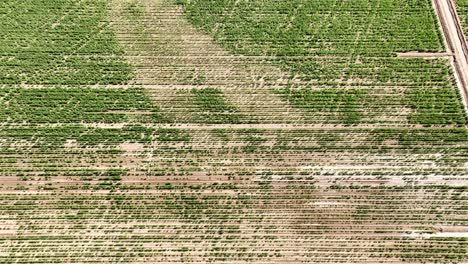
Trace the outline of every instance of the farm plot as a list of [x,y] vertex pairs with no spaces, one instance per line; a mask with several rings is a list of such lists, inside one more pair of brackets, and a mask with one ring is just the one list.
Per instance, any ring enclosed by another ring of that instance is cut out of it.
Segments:
[[240,263],[245,262],[328,262],[402,262],[464,262],[466,255],[466,240],[455,235],[465,232],[466,210],[466,166],[466,129],[432,130],[318,130],[190,130],[132,127],[120,129],[101,129],[86,127],[37,128],[16,126],[2,129],[2,138],[9,140],[1,154],[2,192],[2,229],[1,246],[6,255],[0,256],[3,263],[25,262],[94,262],[98,261],[138,263],[159,262],[169,263],[192,262]]
[[12,87],[0,88],[0,102],[7,104],[0,111],[0,121],[11,123],[23,123],[34,124],[43,123],[47,124],[54,123],[114,123],[137,122],[149,122],[156,123],[169,121],[158,114],[159,110],[150,100],[145,94],[142,88],[133,88],[111,89],[107,88],[67,87],[29,88]]
[[0,27],[8,36],[0,40],[0,144],[0,263],[407,263],[466,263],[467,234],[468,132],[465,113],[430,1],[377,0],[367,1],[273,1],[71,0],[49,1],[30,0],[0,2]]
[[461,22],[464,29],[465,35],[467,38],[468,36],[468,1],[464,0],[458,0],[456,1],[458,14],[460,17]]
[[66,85],[79,84],[119,84],[127,82],[131,77],[130,67],[122,57],[117,55],[122,53],[106,20],[107,14],[107,8],[106,1],[75,1],[71,0],[59,1],[49,1],[29,0],[27,1],[4,1],[0,6],[1,13],[0,28],[4,36],[0,41],[0,80],[2,84],[62,84]]
[[[348,2],[338,1],[289,1],[285,2],[273,1],[179,1],[185,8],[188,19],[200,29],[211,34],[220,45],[233,52],[245,56],[268,56],[273,60],[285,71],[289,73],[291,78],[287,86],[302,92],[322,94],[336,94],[334,99],[338,105],[348,105],[350,96],[342,96],[343,90],[351,90],[351,94],[359,93],[362,97],[355,104],[356,110],[362,118],[340,119],[327,120],[333,122],[362,123],[380,123],[391,122],[400,124],[404,122],[416,124],[465,124],[463,120],[465,115],[447,59],[396,58],[396,54],[408,52],[440,52],[444,50],[441,33],[437,26],[437,19],[429,1],[354,1]],[[415,100],[418,94],[434,95],[445,105],[454,105],[454,108],[429,103],[424,100]],[[340,107],[330,105],[330,108],[315,108],[313,113],[319,112],[321,116],[330,112],[341,112]],[[403,114],[404,121],[393,115]],[[435,118],[420,118],[429,114]],[[302,80],[296,84],[293,80]],[[448,118],[436,118],[441,115]]]

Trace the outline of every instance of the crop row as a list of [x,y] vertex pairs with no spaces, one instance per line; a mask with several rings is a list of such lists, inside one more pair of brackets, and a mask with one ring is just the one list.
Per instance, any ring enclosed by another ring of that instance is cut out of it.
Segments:
[[454,2],[456,2],[457,6],[458,15],[460,16],[460,21],[461,19],[462,26],[465,32],[465,35],[468,39],[468,1],[466,0],[458,0]]
[[[428,51],[442,51],[442,44],[440,33],[436,29],[437,21],[429,0],[406,1],[402,0],[382,1],[356,1],[336,2],[324,0],[311,2],[302,0],[283,2],[275,0],[240,2],[209,0],[211,1],[180,1],[184,6],[187,12],[187,17],[196,25],[204,30],[213,32],[217,40],[236,52],[252,54],[272,54],[296,55],[319,54],[347,55],[351,53],[367,55],[387,55],[397,51],[409,51],[413,50]],[[239,42],[241,34],[244,41]]]
[[31,1],[12,1],[1,3],[0,8],[0,30],[4,35],[0,41],[0,83],[15,84],[115,84],[126,83],[131,77],[131,69],[127,62],[121,58],[122,51],[115,38],[114,34],[105,20],[108,16],[107,1],[74,1],[70,0],[60,1],[47,1],[33,0]]
[[183,129],[134,125],[121,128],[96,128],[77,125],[46,127],[13,126],[1,128],[2,146],[0,168],[3,176],[33,177],[38,179],[64,176],[73,181],[81,176],[92,179],[101,177],[99,173],[94,177],[88,174],[92,168],[130,169],[128,176],[137,176],[137,184],[141,179],[164,176],[160,179],[169,179],[173,176],[184,177],[188,179],[248,179],[257,175],[259,170],[287,176],[300,175],[413,175],[462,175],[466,172],[465,161],[468,154],[466,147],[467,129],[444,129],[440,128],[424,129],[320,129],[298,130],[234,129]]
[[1,256],[4,263],[29,261],[54,263],[66,258],[75,261],[92,263],[101,260],[116,262],[179,262],[183,259],[188,262],[204,261],[238,263],[247,261],[270,262],[295,259],[299,261],[307,261],[312,258],[320,262],[345,262],[350,259],[361,262],[378,260],[383,258],[397,261],[462,262],[465,258],[467,241],[463,238],[451,237],[437,237],[438,232],[444,231],[447,225],[462,227],[466,217],[466,204],[463,189],[452,187],[444,188],[421,184],[409,184],[403,187],[367,186],[363,189],[342,182],[327,188],[319,181],[314,181],[310,188],[298,190],[280,187],[282,183],[274,180],[272,190],[260,190],[242,189],[226,192],[214,189],[210,192],[195,193],[188,188],[169,189],[152,192],[142,190],[101,193],[64,191],[57,192],[51,191],[35,192],[25,195],[21,190],[1,195],[1,212],[9,218],[2,226],[0,243],[6,254]]

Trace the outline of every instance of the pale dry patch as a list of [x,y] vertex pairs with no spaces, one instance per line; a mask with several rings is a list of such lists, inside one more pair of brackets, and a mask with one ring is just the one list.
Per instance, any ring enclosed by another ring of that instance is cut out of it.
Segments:
[[18,227],[19,229],[18,222],[14,220],[1,219],[3,220],[0,220],[0,236],[8,236],[17,235],[18,233]]
[[[126,20],[124,8],[126,1],[122,0],[114,0],[112,4],[112,15],[115,19],[113,25],[121,44],[126,50],[126,57],[131,64],[135,66],[135,72],[136,76],[133,82],[147,88],[148,93],[167,116],[172,117],[179,122],[191,122],[193,113],[188,96],[192,88],[214,87],[222,90],[228,101],[232,103],[239,108],[238,113],[257,122],[269,122],[271,118],[276,123],[302,122],[304,118],[302,111],[292,107],[273,92],[273,88],[281,87],[287,83],[288,75],[275,66],[269,63],[267,57],[261,56],[250,57],[233,55],[216,44],[211,37],[194,28],[186,19],[181,8],[170,1],[162,0],[153,1],[145,0],[138,0],[132,1],[144,7],[145,13],[137,20]],[[180,91],[173,88],[183,85],[187,89]]]
[[119,149],[128,152],[142,152],[144,149],[144,145],[140,143],[123,143],[119,145]]
[[76,140],[72,139],[67,139],[64,145],[65,148],[69,149],[73,149],[78,148],[79,145],[78,144]]
[[449,52],[433,53],[427,52],[423,52],[414,51],[410,52],[407,52],[397,53],[397,57],[402,58],[425,58],[429,59],[446,58],[453,56],[453,54]]
[[402,235],[406,237],[417,238],[429,239],[432,238],[468,238],[468,232],[442,232],[430,233],[426,233],[423,231],[419,231],[415,230],[417,231],[408,231],[406,234]]

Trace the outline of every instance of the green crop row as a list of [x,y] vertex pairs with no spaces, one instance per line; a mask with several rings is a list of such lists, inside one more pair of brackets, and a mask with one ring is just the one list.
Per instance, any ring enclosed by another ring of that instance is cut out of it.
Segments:
[[464,29],[465,35],[467,39],[468,37],[468,0],[456,0],[458,14],[459,14],[463,29]]
[[428,51],[439,51],[443,49],[440,34],[436,29],[436,18],[429,0],[377,0],[331,1],[327,0],[313,1],[301,0],[281,1],[273,0],[259,1],[193,0],[178,2],[184,5],[189,19],[196,25],[205,30],[213,33],[217,40],[236,52],[251,54],[298,55],[321,54],[338,54],[389,55],[396,51],[407,51],[411,50]]
[[0,138],[4,139],[5,146],[13,146],[17,143],[24,142],[29,142],[30,145],[41,149],[48,148],[59,148],[63,147],[67,140],[75,140],[81,146],[103,145],[114,146],[118,144],[126,142],[145,143],[151,143],[152,141],[169,142],[188,142],[191,138],[189,132],[174,128],[161,128],[157,129],[144,127],[139,125],[131,125],[120,128],[89,128],[79,125],[65,125],[54,127],[18,127],[4,128],[0,129]]
[[[332,109],[331,113],[339,111],[337,105],[349,112],[339,119],[349,124],[353,123],[366,122],[383,107],[387,107],[391,117],[391,104],[399,104],[403,108],[410,108],[407,118],[409,123],[429,125],[466,124],[466,117],[458,90],[449,63],[446,59],[396,58],[396,52],[424,51],[439,52],[444,50],[441,34],[430,0],[403,0],[307,1],[303,0],[283,1],[270,0],[264,1],[254,1],[194,0],[192,1],[178,1],[184,8],[187,17],[194,25],[211,34],[219,44],[235,53],[252,56],[259,55],[268,56],[270,61],[290,73],[290,78],[310,82],[311,91],[297,85],[283,97],[294,105],[308,109],[310,113],[321,114]],[[349,88],[366,88],[366,96],[340,96],[350,92],[334,90]],[[404,92],[388,91],[392,88],[400,89]],[[344,100],[348,103],[348,108],[339,102]],[[324,90],[317,93],[315,86]],[[328,95],[334,94],[335,100]]]
[[223,93],[220,89],[208,88],[204,88],[202,89],[193,89],[192,93],[194,97],[193,102],[196,108],[195,110],[196,114],[196,121],[202,123],[222,123],[220,124],[240,123],[241,115],[237,114],[238,109],[227,101],[223,95]]
[[[100,88],[68,88],[62,87],[40,88],[32,88],[28,89],[15,87],[0,88],[0,102],[4,105],[0,110],[0,122],[20,123],[115,123],[133,121],[151,122],[156,123],[169,121],[159,114],[159,108],[153,105],[151,101],[141,88],[116,89]],[[132,115],[131,112],[136,112],[136,115]]]
[[0,83],[15,84],[115,84],[126,83],[131,77],[131,68],[121,57],[122,52],[107,21],[108,11],[107,1],[101,0],[94,1],[54,0],[50,1],[32,0],[25,1],[1,1],[0,6],[0,30],[3,36],[0,40]]
[[359,111],[359,103],[365,101],[365,91],[361,90],[326,89],[320,90],[303,89],[297,90],[284,89],[280,91],[284,96],[289,101],[294,105],[314,113],[327,114],[334,116],[338,116],[338,118],[333,118],[341,121],[340,123],[351,124],[359,122],[361,115]]

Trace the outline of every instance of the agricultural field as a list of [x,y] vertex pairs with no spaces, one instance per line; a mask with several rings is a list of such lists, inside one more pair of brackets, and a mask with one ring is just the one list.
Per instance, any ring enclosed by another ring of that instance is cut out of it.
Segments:
[[468,37],[468,1],[464,0],[457,0],[456,2],[457,6],[458,14],[460,17],[461,22],[466,36]]
[[[18,0],[0,2],[0,102],[0,263],[468,263],[468,122],[463,71],[440,12],[436,11],[438,0],[287,0],[251,0]],[[457,0],[457,12],[466,31],[468,2]]]

